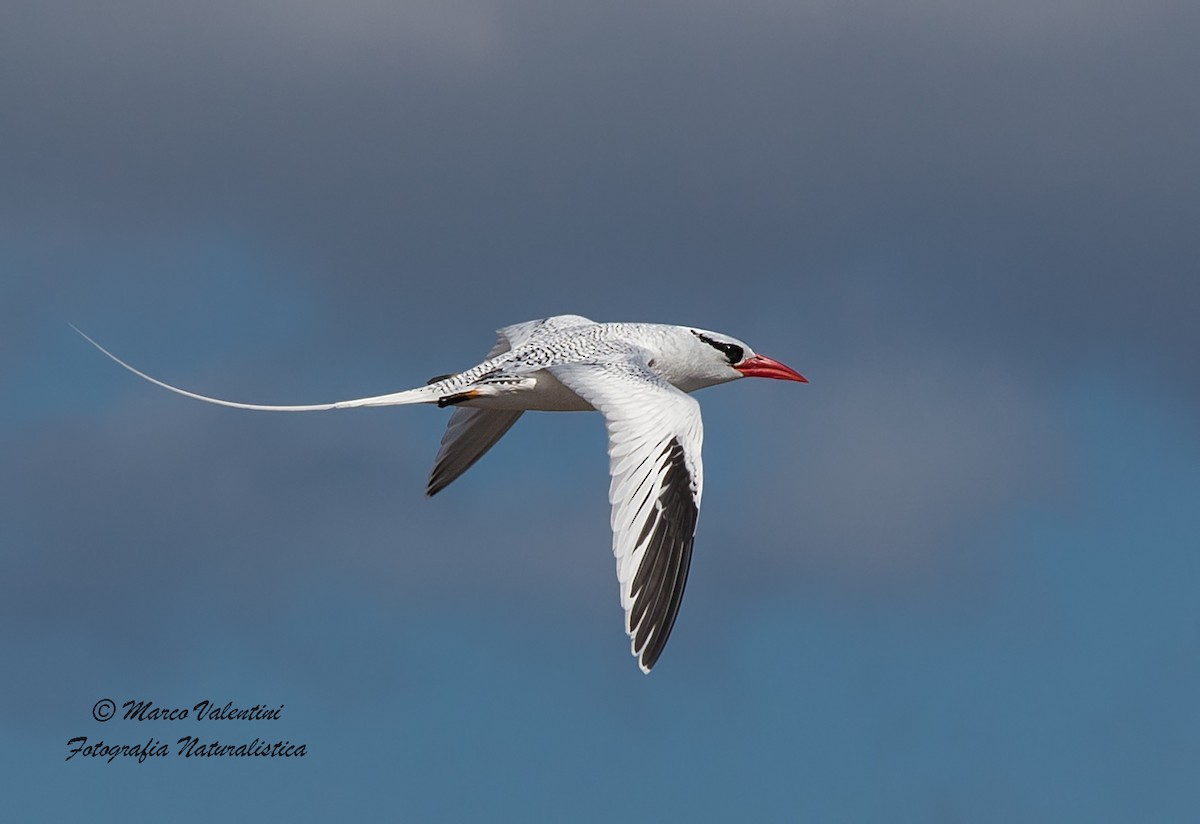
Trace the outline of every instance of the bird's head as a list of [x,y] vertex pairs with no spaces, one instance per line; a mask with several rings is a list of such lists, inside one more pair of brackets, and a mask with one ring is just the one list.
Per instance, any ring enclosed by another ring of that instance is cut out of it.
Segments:
[[759,377],[806,382],[808,380],[791,368],[770,358],[756,353],[745,343],[725,334],[699,329],[689,329],[688,356],[697,388],[735,380],[744,377]]

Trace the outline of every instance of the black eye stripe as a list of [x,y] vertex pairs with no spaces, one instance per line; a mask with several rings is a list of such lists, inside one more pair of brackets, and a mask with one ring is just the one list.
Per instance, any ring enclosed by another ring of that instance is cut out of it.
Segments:
[[743,359],[744,351],[741,347],[735,344],[716,341],[709,337],[693,330],[691,331],[702,341],[713,347],[724,354],[731,365],[738,363]]

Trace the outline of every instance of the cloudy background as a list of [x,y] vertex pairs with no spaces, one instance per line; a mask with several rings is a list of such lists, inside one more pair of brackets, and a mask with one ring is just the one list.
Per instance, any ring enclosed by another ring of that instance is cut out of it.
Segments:
[[[184,821],[257,815],[319,821],[341,814],[409,820],[594,820],[1043,821],[1190,821],[1200,814],[1200,425],[1200,7],[1193,2],[608,2],[206,2],[8,0],[0,11],[0,635],[4,663],[0,781],[11,820],[167,814]],[[567,311],[603,320],[673,321],[726,331],[807,374],[810,386],[752,381],[704,392],[706,496],[687,598],[666,655],[647,678],[627,653],[609,547],[603,425],[594,415],[527,416],[485,460],[435,500],[421,494],[446,414],[428,407],[273,417],[200,405],[151,387],[114,367],[67,328],[70,320],[142,369],[200,392],[260,403],[320,402],[396,390],[478,361],[500,325]],[[129,744],[190,734],[240,743],[258,736],[307,743],[302,760],[64,762],[69,737]],[[202,699],[286,706],[278,723],[93,722],[90,707],[102,697],[188,707]]]

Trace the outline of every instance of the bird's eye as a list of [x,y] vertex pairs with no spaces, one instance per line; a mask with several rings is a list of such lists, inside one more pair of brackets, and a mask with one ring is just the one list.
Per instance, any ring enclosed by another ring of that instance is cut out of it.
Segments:
[[724,354],[731,366],[740,362],[744,356],[744,352],[743,348],[735,344],[725,342],[717,341],[705,335],[693,330],[693,333],[701,340]]

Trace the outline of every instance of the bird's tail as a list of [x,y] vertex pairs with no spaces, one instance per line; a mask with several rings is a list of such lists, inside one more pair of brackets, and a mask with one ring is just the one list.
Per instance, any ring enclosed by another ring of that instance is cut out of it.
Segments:
[[294,412],[321,411],[333,409],[429,403],[437,403],[444,393],[439,387],[428,386],[382,395],[323,404],[301,405],[267,405],[236,402],[205,396],[173,386],[144,373],[114,355],[73,325],[69,324],[74,330],[106,356],[136,375],[158,386],[183,396],[208,403],[234,408],[259,411]]

